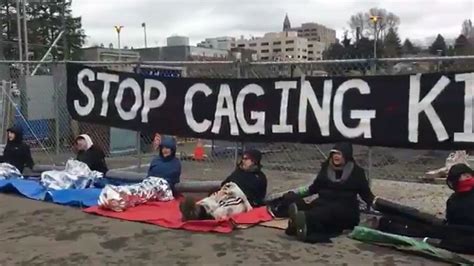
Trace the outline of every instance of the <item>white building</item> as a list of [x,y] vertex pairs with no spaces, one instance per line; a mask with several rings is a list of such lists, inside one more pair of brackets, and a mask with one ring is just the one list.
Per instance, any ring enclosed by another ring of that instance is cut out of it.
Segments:
[[323,52],[324,52],[326,48],[326,44],[323,43],[318,41],[308,41],[308,59],[309,61],[318,60],[322,60],[323,58]]
[[225,50],[229,51],[233,48],[235,48],[235,43],[236,41],[234,37],[223,36],[223,37],[210,38],[206,38],[205,40],[198,44],[196,46],[200,47]]
[[249,49],[257,51],[257,59],[261,61],[275,61],[298,60],[307,60],[308,56],[308,40],[297,36],[297,32],[290,31],[288,32],[266,33],[262,38],[240,39],[236,41],[236,47]]
[[189,50],[190,56],[194,59],[208,59],[225,60],[229,55],[229,51],[227,50],[202,47],[198,47],[190,46],[190,52]]
[[304,23],[299,27],[290,29],[298,32],[298,36],[303,37],[311,41],[316,41],[324,43],[327,48],[332,44],[336,42],[336,31],[323,25],[317,23],[312,22],[308,23]]
[[171,36],[167,38],[167,46],[189,46],[189,38],[185,36]]

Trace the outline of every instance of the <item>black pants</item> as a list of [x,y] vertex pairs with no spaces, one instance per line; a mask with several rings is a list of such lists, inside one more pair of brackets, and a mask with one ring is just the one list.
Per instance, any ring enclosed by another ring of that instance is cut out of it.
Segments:
[[307,227],[310,234],[324,234],[331,237],[341,234],[345,229],[351,229],[359,223],[359,212],[357,204],[353,206],[344,202],[336,201],[324,201],[320,199],[317,199],[307,204],[300,196],[295,195],[291,201],[297,205],[299,211],[304,211],[305,213]]

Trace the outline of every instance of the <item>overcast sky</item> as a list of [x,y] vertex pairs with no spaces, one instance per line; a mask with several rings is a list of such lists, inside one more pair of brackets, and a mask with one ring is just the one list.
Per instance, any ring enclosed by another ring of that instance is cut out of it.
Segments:
[[143,30],[141,26],[142,21],[147,24],[148,46],[164,46],[166,37],[174,34],[190,36],[191,43],[199,42],[206,37],[229,36],[239,37],[260,36],[266,32],[277,31],[281,30],[285,13],[288,13],[292,26],[296,26],[305,22],[317,22],[336,29],[338,37],[342,36],[344,29],[349,29],[347,22],[351,15],[359,11],[365,11],[372,7],[384,8],[398,15],[402,21],[398,31],[402,38],[408,37],[412,39],[421,41],[440,33],[446,38],[454,38],[460,34],[463,19],[474,18],[474,0],[319,0],[160,0],[73,0],[73,12],[75,16],[82,16],[83,27],[88,37],[86,45],[105,43],[106,47],[110,43],[117,44],[117,37],[112,25],[123,25],[122,38],[122,45],[132,46],[137,48],[144,46]]

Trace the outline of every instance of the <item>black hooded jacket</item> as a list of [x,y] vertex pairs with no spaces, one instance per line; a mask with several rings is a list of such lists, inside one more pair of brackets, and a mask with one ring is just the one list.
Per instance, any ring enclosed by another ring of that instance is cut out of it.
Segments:
[[3,162],[8,163],[14,166],[21,172],[23,172],[25,166],[31,169],[33,168],[34,164],[31,154],[30,148],[27,144],[23,142],[23,131],[21,127],[17,126],[8,129],[7,132],[11,132],[15,134],[15,138],[12,142],[8,140],[4,150],[3,156],[0,157],[0,161]]
[[[374,196],[371,191],[370,187],[363,168],[362,168],[356,164],[353,158],[353,151],[351,143],[340,143],[335,145],[333,149],[341,152],[347,163],[351,161],[354,165],[352,172],[346,180],[338,182],[335,182],[328,177],[328,168],[331,167],[329,162],[330,158],[323,163],[320,171],[312,185],[310,185],[308,190],[311,195],[317,194],[319,195],[318,202],[339,203],[349,209],[358,211],[359,210],[357,195],[360,195],[363,200],[370,206],[373,202]],[[335,171],[336,179],[340,178],[342,174],[342,170],[340,171]]]
[[267,190],[267,179],[264,173],[258,168],[252,171],[247,171],[243,170],[238,166],[235,171],[228,177],[222,182],[221,186],[227,183],[232,182],[236,184],[242,191],[246,196],[249,202],[253,206],[259,206],[263,205]]
[[232,182],[236,184],[242,191],[246,195],[247,199],[251,205],[255,207],[263,205],[267,190],[267,179],[265,175],[261,170],[262,166],[261,163],[262,155],[260,151],[254,149],[245,151],[242,157],[247,157],[255,163],[252,169],[244,170],[241,167],[242,161],[238,164],[235,171],[231,173],[231,175],[224,180],[221,185],[222,186],[227,183]]

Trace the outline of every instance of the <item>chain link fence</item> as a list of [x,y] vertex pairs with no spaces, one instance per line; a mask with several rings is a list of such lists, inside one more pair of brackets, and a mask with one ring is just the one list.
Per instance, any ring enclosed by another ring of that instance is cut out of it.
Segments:
[[[23,126],[26,141],[31,145],[35,162],[45,164],[62,164],[69,158],[74,156],[72,142],[78,134],[87,133],[108,155],[109,168],[143,172],[147,170],[148,164],[156,153],[153,148],[153,135],[92,124],[73,121],[67,111],[66,100],[66,75],[65,64],[61,62],[48,62],[40,65],[36,62],[24,62],[2,61],[0,65],[0,80],[2,80],[2,93],[0,97],[0,109],[1,143],[6,143],[5,129],[14,124]],[[151,62],[124,63],[118,62],[80,62],[87,64],[115,70],[158,76],[213,78],[256,78],[320,76],[398,75],[403,74],[439,72],[474,71],[474,56],[460,57],[367,59],[302,62]],[[238,157],[245,148],[258,147],[264,154],[264,166],[268,176],[273,176],[270,182],[271,190],[281,190],[307,183],[317,172],[332,145],[322,145],[287,143],[237,143],[225,141],[188,139],[176,136],[179,144],[178,153],[183,163],[183,179],[203,180],[222,179],[232,171]],[[357,162],[366,169],[371,179],[387,179],[399,181],[418,181],[427,171],[443,167],[450,151],[420,150],[354,146],[354,154]],[[195,160],[193,155],[198,142],[204,147],[205,156],[204,160]],[[37,70],[34,76],[25,72],[28,70]]]

